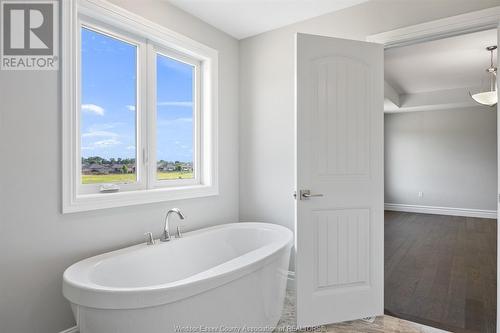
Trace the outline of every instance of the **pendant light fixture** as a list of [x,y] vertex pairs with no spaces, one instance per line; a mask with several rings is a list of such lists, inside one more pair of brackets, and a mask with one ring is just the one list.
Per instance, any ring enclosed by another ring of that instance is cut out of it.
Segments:
[[487,72],[490,78],[490,90],[485,92],[481,92],[474,94],[469,93],[473,100],[482,105],[493,106],[497,104],[498,100],[496,80],[497,67],[494,66],[493,61],[493,53],[497,48],[497,46],[490,46],[485,49],[490,52],[490,67],[486,69]]

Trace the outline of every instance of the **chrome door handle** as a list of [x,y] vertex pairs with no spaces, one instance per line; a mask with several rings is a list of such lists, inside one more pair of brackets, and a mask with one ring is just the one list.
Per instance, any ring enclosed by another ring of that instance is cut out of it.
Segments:
[[323,194],[312,194],[311,195],[310,190],[301,190],[299,191],[300,195],[300,200],[307,200],[313,197],[323,197]]
[[309,194],[305,193],[304,192],[303,197],[307,198],[314,197],[323,197],[323,194]]

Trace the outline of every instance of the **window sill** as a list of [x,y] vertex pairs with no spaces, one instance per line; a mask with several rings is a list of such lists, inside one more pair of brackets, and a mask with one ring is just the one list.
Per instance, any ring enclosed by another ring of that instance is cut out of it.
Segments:
[[63,214],[103,209],[153,203],[213,196],[218,195],[218,189],[216,186],[204,185],[189,186],[130,191],[123,192],[105,193],[78,195],[74,198],[63,203]]

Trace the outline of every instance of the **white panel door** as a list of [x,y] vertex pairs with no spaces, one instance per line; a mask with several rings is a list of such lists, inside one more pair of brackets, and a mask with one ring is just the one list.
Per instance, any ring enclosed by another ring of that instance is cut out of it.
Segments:
[[[345,321],[383,314],[383,275],[384,265],[383,250],[384,246],[383,187],[383,46],[378,44],[303,34],[296,34],[296,185],[297,190],[296,211],[296,249],[297,325],[310,326]],[[303,194],[302,190],[310,190],[310,196]]]

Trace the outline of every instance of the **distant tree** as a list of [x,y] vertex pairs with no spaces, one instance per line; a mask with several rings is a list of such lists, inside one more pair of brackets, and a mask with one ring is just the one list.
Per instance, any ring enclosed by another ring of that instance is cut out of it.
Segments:
[[127,165],[123,165],[122,168],[122,173],[126,174],[127,172],[128,174],[128,169]]
[[93,157],[83,158],[82,156],[81,162],[82,160],[82,164],[90,164],[111,165],[116,164],[123,165],[135,165],[135,158],[123,158],[125,159],[119,158],[118,159],[112,158],[108,159],[100,157],[101,156],[91,156]]
[[103,164],[103,158],[102,158],[98,156],[92,156],[94,157],[89,157],[86,159],[89,164]]

